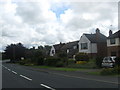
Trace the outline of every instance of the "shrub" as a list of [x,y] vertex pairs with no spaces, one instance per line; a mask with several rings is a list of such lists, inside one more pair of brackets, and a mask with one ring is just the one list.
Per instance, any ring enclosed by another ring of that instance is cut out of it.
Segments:
[[63,66],[64,63],[62,62],[64,61],[59,58],[55,57],[48,57],[47,59],[46,57],[45,63],[44,61],[45,65],[52,66],[57,66],[58,67]]
[[76,61],[89,61],[89,58],[87,54],[85,53],[77,53],[75,57]]
[[25,60],[21,60],[20,59],[19,64],[23,65],[28,64],[30,63],[30,59],[23,59]]
[[86,61],[77,61],[76,64],[86,64],[88,62]]
[[68,59],[68,65],[71,64],[75,64],[75,60],[71,59]]
[[118,66],[116,65],[120,66],[120,57],[116,57],[115,60],[115,65]]
[[100,68],[101,68],[101,64],[102,64],[103,57],[97,57],[96,60],[96,66]]
[[113,69],[114,68],[103,68],[101,72],[99,73],[102,75],[110,75],[114,74]]
[[101,72],[99,73],[102,75],[111,75],[120,74],[120,65],[119,67],[117,66],[113,68],[103,68]]

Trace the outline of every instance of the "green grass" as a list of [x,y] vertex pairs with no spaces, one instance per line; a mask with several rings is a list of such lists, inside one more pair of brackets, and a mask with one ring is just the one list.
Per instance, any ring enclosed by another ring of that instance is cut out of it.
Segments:
[[95,71],[97,72],[88,72],[88,74],[95,75],[100,75],[100,71]]
[[78,68],[80,69],[76,68],[72,68],[62,67],[56,67],[44,66],[31,66],[37,68],[42,68],[54,70],[65,71],[79,71],[84,70],[86,69]]

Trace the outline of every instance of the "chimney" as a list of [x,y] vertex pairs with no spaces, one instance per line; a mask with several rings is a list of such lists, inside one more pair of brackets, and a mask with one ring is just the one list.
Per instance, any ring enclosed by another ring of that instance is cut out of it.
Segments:
[[112,34],[112,30],[109,30],[109,36],[113,35]]
[[100,31],[98,27],[96,30],[96,34],[100,33]]
[[96,28],[96,42],[99,42],[99,38],[100,32],[99,28]]

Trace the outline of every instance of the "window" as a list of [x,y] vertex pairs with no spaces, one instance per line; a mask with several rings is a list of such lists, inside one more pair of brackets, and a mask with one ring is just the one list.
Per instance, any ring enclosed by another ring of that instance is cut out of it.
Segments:
[[81,43],[81,49],[88,49],[88,44],[86,43]]
[[76,49],[77,47],[78,46],[73,46],[73,49]]
[[52,54],[54,54],[54,50],[52,50]]
[[67,53],[69,53],[69,49],[67,49]]
[[110,44],[115,44],[115,39],[110,39]]

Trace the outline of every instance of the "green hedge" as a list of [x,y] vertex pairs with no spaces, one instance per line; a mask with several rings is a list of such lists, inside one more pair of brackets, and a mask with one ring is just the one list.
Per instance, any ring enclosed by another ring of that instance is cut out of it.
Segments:
[[103,68],[101,72],[99,73],[102,75],[114,75],[118,74],[116,75],[120,74],[120,66],[117,66],[113,68]]
[[64,66],[64,64],[63,60],[59,59],[61,58],[55,57],[47,57],[44,63],[45,65],[49,66],[53,66],[60,67]]
[[75,60],[78,61],[89,61],[89,56],[85,53],[77,53],[75,56]]

